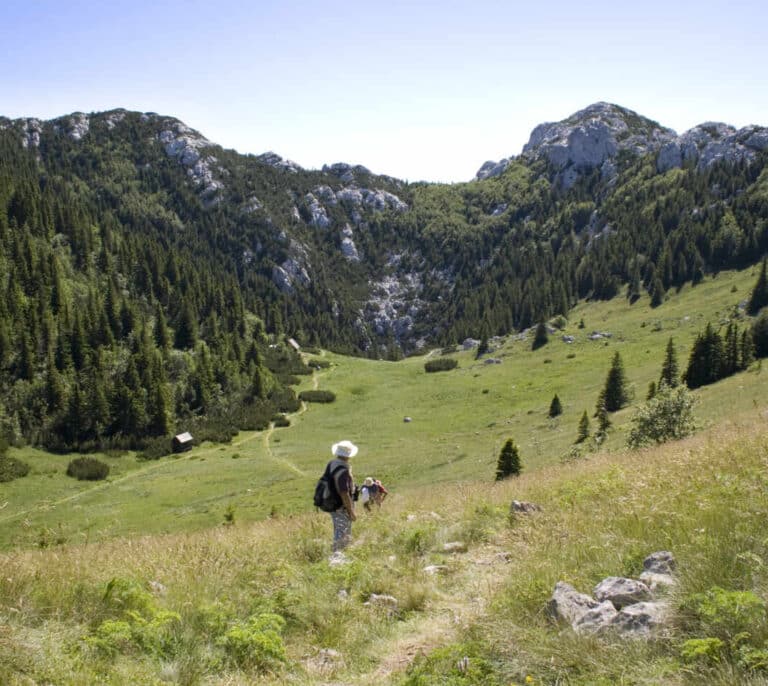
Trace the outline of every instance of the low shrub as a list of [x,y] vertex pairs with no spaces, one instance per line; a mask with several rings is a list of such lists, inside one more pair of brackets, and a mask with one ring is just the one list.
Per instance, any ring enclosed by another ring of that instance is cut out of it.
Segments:
[[306,402],[325,403],[331,403],[337,398],[333,392],[324,390],[308,390],[306,391],[302,391],[299,395],[299,399]]
[[308,363],[308,367],[316,369],[327,369],[331,367],[331,362],[326,360],[318,359],[311,359]]
[[291,423],[289,418],[282,414],[274,416],[272,421],[274,426],[278,428],[285,427],[289,427]]
[[18,459],[10,457],[0,457],[0,482],[9,482],[25,476],[29,473],[30,469],[29,465]]
[[238,667],[256,669],[263,672],[273,671],[288,660],[282,635],[286,622],[280,615],[266,613],[249,617],[246,621],[237,623],[227,630],[225,634],[218,639],[217,643],[224,649],[228,656]]
[[69,464],[66,471],[67,476],[73,477],[79,480],[91,480],[89,481],[103,480],[108,476],[110,469],[108,465],[93,457],[80,457],[72,460]]
[[445,371],[450,371],[458,366],[458,360],[451,358],[443,358],[441,359],[431,360],[425,363],[424,368],[425,368],[425,372],[430,373]]
[[139,459],[148,460],[156,460],[162,457],[172,454],[173,451],[171,439],[167,436],[158,436],[147,440],[144,449],[139,455]]

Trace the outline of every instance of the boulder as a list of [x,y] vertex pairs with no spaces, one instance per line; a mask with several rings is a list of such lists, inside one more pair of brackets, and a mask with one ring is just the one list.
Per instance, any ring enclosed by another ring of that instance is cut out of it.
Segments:
[[629,605],[621,609],[611,621],[610,626],[623,634],[644,637],[664,626],[669,616],[669,605],[664,602],[659,601],[655,602],[640,602]]
[[547,612],[554,619],[558,621],[565,621],[572,625],[578,621],[585,613],[597,607],[599,603],[589,596],[579,592],[572,586],[565,582],[560,581],[556,585],[552,596],[547,605]]
[[444,544],[442,550],[446,553],[463,553],[467,551],[467,547],[466,543],[459,541],[452,542],[448,542]]
[[644,559],[643,565],[644,571],[652,573],[670,575],[676,570],[677,565],[673,554],[668,551],[659,551],[653,553]]
[[363,604],[366,606],[374,606],[386,608],[392,610],[396,610],[398,606],[398,600],[393,596],[385,594],[376,594],[372,593],[369,597],[368,601]]
[[510,513],[530,513],[540,511],[541,507],[534,503],[523,501],[513,500],[510,506]]
[[423,568],[424,572],[430,575],[434,575],[443,574],[447,572],[449,568],[447,565],[430,565]]
[[594,596],[600,602],[608,600],[618,609],[634,603],[650,600],[651,596],[650,589],[644,583],[631,579],[620,577],[608,577],[599,583],[594,590]]
[[640,574],[639,580],[648,586],[650,590],[653,594],[674,587],[677,583],[676,579],[672,576],[668,574],[662,574],[651,572],[644,572]]
[[618,614],[617,610],[611,602],[606,600],[589,609],[585,612],[576,620],[572,624],[574,630],[580,633],[596,633],[604,630],[612,624]]

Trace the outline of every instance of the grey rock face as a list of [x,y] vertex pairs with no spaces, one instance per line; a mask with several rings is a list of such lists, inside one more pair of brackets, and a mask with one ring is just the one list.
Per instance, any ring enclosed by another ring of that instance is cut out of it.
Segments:
[[485,162],[476,173],[475,178],[477,180],[481,180],[501,175],[508,167],[514,157],[501,159],[498,162],[490,160]]
[[650,600],[651,596],[650,590],[644,583],[631,579],[620,577],[608,577],[599,583],[594,590],[594,597],[601,602],[607,600],[611,601],[616,608],[620,609],[624,606],[639,602]]
[[416,272],[396,275],[392,274],[385,276],[378,281],[369,283],[371,297],[365,305],[365,319],[379,336],[390,334],[398,341],[408,336],[413,329],[414,323],[422,305],[419,295],[423,287],[419,276]]
[[321,228],[327,228],[331,223],[325,208],[312,193],[308,193],[304,199],[310,214],[310,223],[314,226]]
[[322,170],[323,172],[331,174],[337,177],[345,183],[352,183],[356,180],[357,176],[364,174],[369,175],[372,173],[367,168],[361,165],[352,165],[340,162],[329,165],[323,165]]
[[289,248],[291,255],[280,265],[274,265],[272,273],[272,282],[284,293],[293,293],[296,286],[307,286],[311,281],[307,268],[308,264],[308,258],[306,249],[300,244],[292,240]]
[[652,594],[658,593],[676,586],[677,580],[669,574],[663,574],[645,571],[640,575],[639,580],[648,586]]
[[39,148],[40,142],[40,137],[42,133],[42,123],[37,119],[31,118],[23,120],[22,146],[26,148]]
[[578,592],[574,587],[567,583],[561,581],[556,584],[552,597],[547,605],[547,612],[554,619],[560,621],[565,621],[572,625],[580,620],[582,616],[599,605],[597,601],[588,595]]
[[361,260],[356,246],[353,240],[353,232],[348,223],[341,232],[342,237],[341,246],[342,253],[347,260],[357,262]]
[[534,129],[527,144],[523,147],[523,156],[529,159],[545,159],[559,171],[559,179],[564,187],[570,187],[578,178],[582,170],[600,167],[604,178],[613,178],[617,172],[614,161],[620,151],[625,151],[640,154],[658,150],[666,143],[676,139],[675,132],[640,116],[636,113],[612,104],[601,102],[589,106],[561,122],[541,124]]
[[168,120],[169,127],[158,134],[158,140],[164,147],[166,154],[170,157],[175,159],[186,168],[187,174],[194,183],[201,188],[200,193],[206,205],[210,206],[221,200],[217,193],[224,188],[223,183],[216,178],[216,174],[223,175],[224,171],[218,164],[217,158],[211,155],[204,157],[202,151],[214,145],[197,132],[177,120]]
[[256,156],[257,160],[272,167],[293,173],[296,173],[303,170],[301,166],[294,162],[283,158],[279,155],[271,151]]

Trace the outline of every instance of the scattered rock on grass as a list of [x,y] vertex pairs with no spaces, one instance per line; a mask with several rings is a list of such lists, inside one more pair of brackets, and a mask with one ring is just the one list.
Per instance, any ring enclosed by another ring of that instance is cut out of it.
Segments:
[[454,541],[452,542],[448,542],[443,545],[443,552],[452,554],[457,553],[463,553],[467,551],[467,547],[466,543],[459,541]]

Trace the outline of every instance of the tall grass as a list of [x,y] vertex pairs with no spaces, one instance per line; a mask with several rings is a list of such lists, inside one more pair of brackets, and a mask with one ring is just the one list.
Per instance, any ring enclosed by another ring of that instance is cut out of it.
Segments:
[[[697,617],[690,600],[717,589],[750,593],[763,602],[768,596],[768,436],[763,415],[757,413],[737,424],[723,425],[691,439],[643,451],[606,453],[500,482],[468,482],[391,496],[380,512],[360,513],[347,565],[329,565],[331,526],[328,515],[312,514],[218,527],[196,533],[139,537],[6,553],[0,557],[0,671],[3,683],[129,684],[366,683],[518,683],[583,684],[608,683],[758,683],[765,673],[740,661],[738,646],[712,660],[692,663],[682,657],[685,640],[710,638],[719,629]],[[549,622],[543,609],[557,581],[564,580],[587,593],[606,575],[638,575],[647,553],[671,549],[679,563],[679,586],[670,597],[678,617],[660,640],[632,641],[578,636]],[[284,618],[285,626],[269,639],[285,648],[285,661],[258,659],[267,640],[257,632],[243,638],[252,658],[243,659],[223,637],[271,614]],[[542,510],[531,515],[509,515],[511,499],[534,501]],[[762,624],[744,641],[759,652],[768,636]],[[366,604],[374,593],[395,596],[397,608]],[[444,553],[444,543],[462,541],[467,552]],[[428,565],[441,565],[441,573],[425,573]],[[455,665],[468,656],[467,670]],[[330,659],[321,649],[337,650]]]

